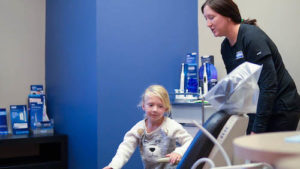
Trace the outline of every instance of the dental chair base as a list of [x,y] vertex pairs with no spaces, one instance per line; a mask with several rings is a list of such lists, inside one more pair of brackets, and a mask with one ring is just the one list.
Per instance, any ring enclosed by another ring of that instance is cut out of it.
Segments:
[[[231,160],[232,165],[233,164],[243,164],[244,160],[239,159],[236,157],[234,157],[233,146],[233,139],[235,138],[246,134],[248,123],[249,120],[247,115],[232,115],[228,120],[222,129],[218,137],[217,136],[217,141],[221,144],[227,153]],[[214,162],[216,167],[219,166],[226,166],[226,163],[224,159],[217,146],[214,146],[208,158],[209,158]],[[205,164],[203,168],[204,169],[209,169],[209,165]]]

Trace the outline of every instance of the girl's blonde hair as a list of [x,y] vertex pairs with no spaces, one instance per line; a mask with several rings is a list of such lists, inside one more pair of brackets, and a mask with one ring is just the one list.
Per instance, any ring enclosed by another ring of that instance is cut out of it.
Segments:
[[139,105],[141,106],[142,105],[145,103],[145,98],[149,96],[154,96],[159,97],[162,101],[165,108],[166,106],[166,112],[170,112],[171,110],[171,106],[168,92],[167,91],[163,86],[159,85],[152,85],[147,88],[142,96],[142,99]]

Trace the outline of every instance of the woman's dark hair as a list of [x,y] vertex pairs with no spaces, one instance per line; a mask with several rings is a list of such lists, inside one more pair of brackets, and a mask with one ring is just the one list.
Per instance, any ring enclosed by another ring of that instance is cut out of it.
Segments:
[[231,18],[232,21],[236,23],[242,23],[247,24],[256,25],[256,19],[245,19],[247,20],[242,19],[237,5],[231,0],[206,0],[204,4],[203,4],[201,8],[203,14],[204,8],[206,6],[208,6],[216,12],[223,16]]

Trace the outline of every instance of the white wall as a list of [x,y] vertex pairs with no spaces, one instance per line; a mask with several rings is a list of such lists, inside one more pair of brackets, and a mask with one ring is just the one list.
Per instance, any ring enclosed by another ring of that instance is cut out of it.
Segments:
[[9,112],[9,105],[18,104],[27,104],[27,97],[30,91],[30,84],[45,84],[45,0],[0,0],[0,24],[1,22],[0,31],[0,108],[6,107]]
[[[295,81],[299,92],[300,90],[300,49],[298,41],[300,37],[300,24],[299,20],[300,12],[300,1],[298,0],[235,0],[239,7],[242,18],[246,18],[257,19],[257,23],[271,38],[277,46],[281,54],[286,67],[291,75]],[[199,0],[199,55],[206,55],[211,54],[215,56],[215,62],[219,74],[222,79],[226,74],[225,68],[220,54],[220,46],[223,38],[215,38],[211,32],[206,26],[205,20],[202,14],[201,9],[202,4],[206,0]]]
[[[0,107],[4,107],[8,108],[10,104],[26,104],[26,99],[29,92],[29,86],[32,84],[45,84],[45,0],[0,0],[0,95]],[[256,18],[260,27],[273,39],[282,55],[285,64],[288,70],[294,79],[299,90],[300,90],[300,66],[298,66],[300,54],[300,47],[298,47],[298,38],[300,38],[300,25],[298,17],[300,16],[300,1],[298,0],[240,0],[234,0],[239,6],[243,18]],[[205,0],[199,0],[199,55],[206,55],[211,54],[215,56],[215,62],[220,78],[225,76],[225,70],[220,53],[220,44],[224,38],[215,38],[206,26],[204,18],[201,12],[200,8]]]

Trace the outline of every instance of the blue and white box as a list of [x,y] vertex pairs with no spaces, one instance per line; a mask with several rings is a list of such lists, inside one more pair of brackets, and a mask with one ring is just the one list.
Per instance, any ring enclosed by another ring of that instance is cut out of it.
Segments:
[[5,108],[0,108],[0,135],[7,135],[8,133],[7,118],[7,113]]
[[43,87],[43,85],[31,85],[30,88],[30,92],[31,90],[30,94],[44,94]]
[[28,117],[26,105],[11,105],[10,108],[11,123],[12,127],[13,134],[27,134],[29,133],[28,126]]
[[197,93],[198,91],[198,68],[197,53],[193,52],[186,55],[186,62],[185,66],[186,78],[186,89],[191,93]]
[[[43,87],[40,85],[31,85],[31,93],[28,97],[29,114],[30,124],[30,131],[34,134],[39,134],[52,133],[54,132],[53,128],[54,124],[53,125],[53,120],[49,120],[46,110],[46,97],[43,91]],[[36,86],[35,87],[35,88],[32,87]]]

